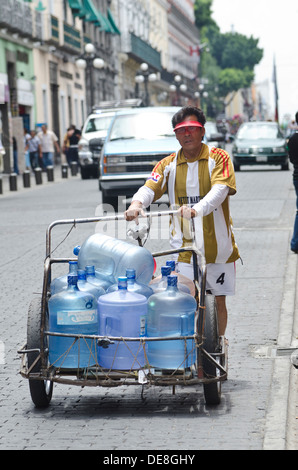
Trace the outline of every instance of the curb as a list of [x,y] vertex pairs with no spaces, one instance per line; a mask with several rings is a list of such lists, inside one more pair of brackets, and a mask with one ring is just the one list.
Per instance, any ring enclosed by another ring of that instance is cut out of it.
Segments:
[[[41,172],[36,175],[33,171],[28,170],[23,173],[18,175],[14,174],[0,174],[0,200],[5,197],[15,195],[21,192],[27,192],[30,190],[41,188],[45,186],[61,182],[68,179],[72,179],[79,176],[80,178],[80,171],[78,170],[76,174],[72,174],[71,168],[64,164],[56,164],[50,173]],[[10,180],[13,176],[12,186]],[[26,174],[26,184],[25,181],[24,174]],[[31,181],[31,180],[33,180],[33,185]]]
[[[292,439],[288,435],[291,425],[288,429],[289,409],[289,404],[293,399],[292,397],[291,384],[292,375],[295,370],[291,363],[290,354],[286,356],[276,356],[273,361],[273,369],[269,400],[268,410],[266,416],[263,450],[287,450],[287,441]],[[296,286],[298,258],[289,250],[287,261],[285,278],[283,286],[283,297],[280,314],[277,344],[277,349],[291,349],[295,314],[296,292]]]

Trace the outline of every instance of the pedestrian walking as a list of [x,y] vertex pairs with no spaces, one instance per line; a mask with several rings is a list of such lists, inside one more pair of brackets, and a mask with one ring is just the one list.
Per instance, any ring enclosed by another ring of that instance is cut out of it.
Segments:
[[41,128],[42,129],[37,135],[40,141],[40,156],[42,159],[42,163],[44,170],[48,166],[52,166],[54,163],[54,153],[55,147],[58,154],[60,152],[60,148],[58,143],[58,139],[55,133],[47,128],[47,125],[43,124]]
[[[198,249],[205,255],[207,266],[207,292],[215,295],[218,311],[219,335],[224,335],[227,323],[226,295],[235,295],[235,262],[240,256],[234,238],[229,210],[229,196],[236,194],[236,186],[234,169],[230,157],[226,151],[214,147],[210,147],[202,142],[205,132],[206,117],[200,109],[192,106],[185,106],[173,116],[172,123],[176,137],[182,147],[179,151],[161,160],[155,167],[149,178],[133,197],[131,205],[125,213],[126,220],[135,220],[144,206],[146,209],[151,203],[157,200],[167,191],[172,209],[178,208],[179,217],[173,217],[171,223],[170,241],[172,248],[176,248],[192,245],[191,225],[190,218],[194,221],[195,241]],[[177,271],[193,280],[192,256],[190,252],[184,252],[177,255]]]
[[[291,136],[288,142],[288,146],[289,156],[290,160],[294,167],[293,176],[293,183],[296,193],[296,215],[294,225],[294,229],[293,234],[290,245],[291,249],[294,253],[298,253],[298,130],[296,130]],[[298,111],[295,116],[296,123],[298,124]]]
[[39,166],[39,161],[40,145],[40,141],[37,135],[35,130],[31,130],[30,133],[31,137],[28,142],[28,147],[29,153],[30,163],[32,170]]
[[78,145],[79,141],[81,138],[81,130],[77,129],[75,125],[71,125],[67,131],[68,150],[67,151],[66,156],[68,164],[70,167],[72,162],[78,162]]
[[3,162],[3,158],[5,154],[5,150],[2,143],[1,138],[1,134],[0,136],[0,172],[3,172],[3,167],[4,169]]
[[30,165],[29,148],[29,142],[31,138],[31,136],[26,128],[24,128],[24,135],[23,139],[24,145],[25,166],[26,170],[28,170],[30,169]]
[[19,174],[18,161],[18,155],[17,142],[15,137],[14,135],[12,139],[13,145],[13,163],[14,173]]

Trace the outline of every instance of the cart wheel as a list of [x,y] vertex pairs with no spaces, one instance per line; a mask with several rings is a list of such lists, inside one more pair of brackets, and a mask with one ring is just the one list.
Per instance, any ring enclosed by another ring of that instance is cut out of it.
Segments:
[[[217,310],[215,297],[211,295],[206,295],[205,299],[206,307],[205,321],[204,334],[205,338],[203,346],[208,353],[214,353],[219,345]],[[209,384],[203,384],[205,401],[207,405],[219,405],[221,398],[221,381],[217,381]],[[207,357],[203,356],[202,360],[203,364],[204,375],[207,377],[215,377],[219,375],[219,371],[214,364],[209,361]]]
[[[40,349],[40,334],[41,312],[41,297],[38,296],[33,299],[29,307],[27,326],[27,349]],[[31,397],[33,402],[37,408],[44,408],[48,406],[52,398],[53,382],[39,380],[29,379],[29,385]],[[39,352],[28,353],[28,368],[32,365],[38,356]],[[40,371],[41,365],[41,361],[39,360],[31,371],[35,373]]]

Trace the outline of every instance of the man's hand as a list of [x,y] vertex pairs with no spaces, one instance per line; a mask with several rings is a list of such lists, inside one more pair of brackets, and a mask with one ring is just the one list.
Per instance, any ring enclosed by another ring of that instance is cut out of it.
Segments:
[[[146,215],[145,214],[142,208],[142,203],[139,201],[133,201],[129,207],[124,213],[125,218],[127,221],[131,221],[137,219],[140,214],[142,215]],[[137,223],[139,222],[137,221],[136,221]]]
[[185,206],[181,206],[178,211],[178,216],[180,216],[189,220],[192,218],[196,217],[197,215],[196,211],[192,208]]

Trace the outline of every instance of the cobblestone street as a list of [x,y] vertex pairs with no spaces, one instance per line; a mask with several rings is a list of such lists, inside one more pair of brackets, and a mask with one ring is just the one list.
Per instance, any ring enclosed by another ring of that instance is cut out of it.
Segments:
[[[54,220],[68,218],[93,217],[101,201],[97,180],[82,181],[79,176],[62,180],[58,171],[54,182],[11,193],[4,184],[4,194],[0,196],[1,270],[0,367],[0,449],[91,449],[116,451],[151,450],[161,451],[172,450],[228,450],[297,449],[297,370],[291,367],[289,349],[297,344],[297,313],[295,325],[297,256],[290,252],[289,245],[295,213],[295,198],[291,173],[267,168],[259,170],[244,170],[237,174],[238,194],[230,200],[236,238],[243,262],[237,262],[237,296],[228,299],[229,317],[227,336],[229,340],[229,377],[222,387],[222,401],[218,407],[208,407],[204,404],[203,387],[192,386],[178,387],[174,396],[170,387],[146,387],[142,399],[140,387],[96,388],[84,388],[56,385],[50,407],[43,411],[35,409],[30,397],[28,383],[19,375],[20,361],[17,351],[26,342],[26,324],[28,307],[34,292],[41,292],[46,228]],[[71,256],[73,246],[80,244],[95,228],[85,227],[75,229],[57,250],[58,256]],[[145,246],[152,252],[169,248],[165,240],[152,239]],[[58,232],[54,247],[65,238],[68,228]]]

